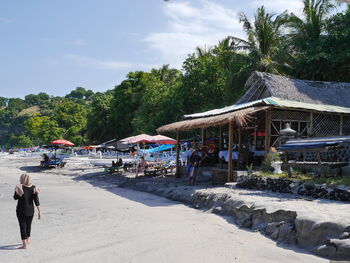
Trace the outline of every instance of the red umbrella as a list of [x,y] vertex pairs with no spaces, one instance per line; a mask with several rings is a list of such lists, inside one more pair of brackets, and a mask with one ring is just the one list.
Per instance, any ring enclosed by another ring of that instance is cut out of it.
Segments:
[[157,136],[153,136],[151,142],[158,144],[177,144],[177,141],[176,140],[166,136],[160,135],[155,135]]
[[120,140],[120,141],[131,144],[144,143],[148,143],[152,142],[152,136],[145,134],[141,134],[139,135],[130,137]]
[[55,140],[50,143],[52,144],[65,145],[70,146],[74,146],[74,143],[71,142],[67,140],[61,139],[57,139],[59,140]]

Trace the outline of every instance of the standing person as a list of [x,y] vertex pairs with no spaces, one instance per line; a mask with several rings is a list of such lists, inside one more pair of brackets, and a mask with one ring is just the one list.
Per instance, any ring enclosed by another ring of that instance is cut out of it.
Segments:
[[148,164],[144,157],[142,156],[140,159],[136,173],[136,177],[137,177],[139,172],[142,172],[147,168]]
[[42,218],[41,217],[41,213],[39,200],[38,195],[40,190],[34,186],[31,182],[31,178],[29,174],[22,174],[20,178],[20,184],[16,185],[14,196],[14,200],[18,200],[16,211],[17,216],[20,228],[21,237],[23,245],[19,249],[26,249],[28,244],[31,242],[31,227],[32,221],[34,214],[34,202],[36,206],[38,211],[38,219]]
[[201,158],[198,153],[198,149],[196,148],[193,152],[189,158],[190,170],[190,185],[195,185],[196,182],[197,170],[200,164],[201,160]]

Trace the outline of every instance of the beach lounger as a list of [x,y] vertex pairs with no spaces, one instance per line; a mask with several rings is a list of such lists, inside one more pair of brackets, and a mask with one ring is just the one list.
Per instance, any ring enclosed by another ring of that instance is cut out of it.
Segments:
[[119,169],[123,168],[123,165],[119,166],[116,166],[106,167],[104,170],[105,173],[112,174],[116,171],[119,172]]
[[145,176],[150,176],[154,177],[159,176],[164,176],[168,174],[169,172],[172,173],[174,168],[176,167],[175,162],[168,162],[164,163],[159,163],[156,165],[152,167],[149,167],[146,169],[144,171]]
[[40,163],[40,167],[45,168],[53,167],[54,166],[63,168],[66,163],[67,162],[63,162],[63,159],[54,159],[56,160],[52,160],[42,161]]

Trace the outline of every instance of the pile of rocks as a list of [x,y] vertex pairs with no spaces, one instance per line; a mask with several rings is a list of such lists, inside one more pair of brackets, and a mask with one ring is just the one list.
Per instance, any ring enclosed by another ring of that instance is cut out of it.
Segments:
[[272,179],[274,178],[256,177],[252,176],[250,177],[242,177],[238,178],[237,187],[241,188],[259,190],[267,190],[275,192],[295,194],[306,196],[318,199],[319,198],[349,202],[350,202],[350,189],[345,187],[330,187],[326,185],[320,184],[297,182],[290,180],[282,178]]

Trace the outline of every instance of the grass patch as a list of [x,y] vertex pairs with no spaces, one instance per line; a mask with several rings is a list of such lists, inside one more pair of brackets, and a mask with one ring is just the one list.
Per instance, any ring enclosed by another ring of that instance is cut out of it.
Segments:
[[292,177],[288,177],[288,173],[284,172],[281,174],[274,174],[271,172],[267,172],[259,171],[258,173],[257,171],[257,176],[277,179],[278,178],[289,179],[294,181],[303,182],[311,182],[317,184],[325,184],[331,186],[337,186],[342,185],[349,186],[350,188],[350,177],[348,176],[337,177],[331,178],[320,178],[310,175],[299,173],[294,173]]

